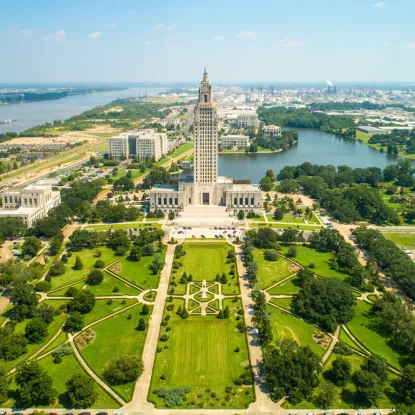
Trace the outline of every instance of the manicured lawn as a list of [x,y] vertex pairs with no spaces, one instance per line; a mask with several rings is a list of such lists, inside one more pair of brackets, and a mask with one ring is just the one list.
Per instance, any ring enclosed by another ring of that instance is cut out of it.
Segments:
[[256,248],[254,250],[254,259],[258,266],[258,274],[259,288],[264,289],[281,280],[295,272],[299,268],[286,259],[281,257],[276,261],[269,261],[265,260],[264,255],[264,251]]
[[309,324],[298,318],[280,311],[274,307],[268,306],[267,308],[270,314],[274,337],[278,339],[286,337],[295,340],[301,346],[309,346],[314,352],[320,356],[324,356],[325,349],[317,344],[313,337],[313,333],[320,332],[317,328]]
[[132,229],[141,228],[145,226],[142,222],[144,218],[140,216],[137,221],[129,223],[104,224],[90,225],[84,229],[91,230],[101,231],[106,230],[127,229]]
[[[93,266],[98,259],[104,260],[105,266],[118,259],[113,250],[106,247],[100,247],[91,250],[87,249],[78,252],[74,252],[65,265],[66,271],[62,276],[52,277],[52,289],[59,288],[73,282],[81,280],[85,278],[93,268]],[[71,268],[75,265],[76,256],[80,257],[83,264],[83,269],[79,270],[74,270]],[[97,256],[97,251],[101,252],[101,257]]]
[[292,298],[272,298],[270,301],[270,302],[279,306],[286,309],[286,310],[290,311],[291,309],[292,302]]
[[347,344],[351,347],[355,349],[364,353],[365,353],[363,349],[352,340],[343,329],[341,329],[339,338],[340,338],[341,341]]
[[[96,296],[119,295],[138,295],[140,292],[140,290],[133,287],[124,283],[124,282],[120,280],[108,273],[104,273],[104,279],[101,284],[92,286],[88,286],[87,289],[92,292]],[[113,292],[115,287],[118,287],[119,291],[118,293]]]
[[174,150],[174,151],[171,155],[172,158],[174,158],[193,148],[193,143],[184,143]]
[[[301,264],[306,267],[310,265],[310,263],[314,263],[315,267],[311,270],[318,275],[328,277],[335,277],[344,280],[346,277],[346,275],[331,269],[330,268],[328,262],[332,255],[330,252],[320,252],[313,249],[307,246],[297,245],[297,256],[293,260]],[[285,255],[287,251],[286,247],[283,251]]]
[[[118,264],[116,264],[112,271],[129,281],[135,284],[139,287],[143,289],[157,288],[159,283],[159,275],[154,275],[149,268],[154,258],[153,256],[143,256],[140,260],[136,262],[128,260],[127,258],[123,260]],[[164,260],[164,250],[163,252],[156,253],[160,256],[161,260]],[[117,270],[119,266],[121,266],[121,270]]]
[[[253,400],[252,387],[235,387],[234,380],[242,374],[249,359],[245,334],[235,329],[237,323],[234,314],[241,305],[239,301],[235,303],[229,300],[225,302],[231,309],[231,318],[227,320],[220,320],[213,316],[191,316],[185,320],[181,319],[175,312],[179,306],[185,305],[181,299],[173,300],[175,309],[171,311],[165,311],[165,315],[170,315],[169,325],[172,329],[168,332],[169,338],[166,342],[159,341],[159,346],[163,348],[161,352],[157,353],[149,396],[149,400],[153,402],[160,408],[165,407],[164,400],[155,395],[151,392],[160,388],[191,387],[191,392],[187,394],[188,402],[193,402],[197,405],[201,402],[204,408],[244,408]],[[229,386],[237,396],[229,393],[230,401],[225,400],[226,393],[224,389]],[[194,407],[190,403],[186,403],[180,408],[184,409]],[[163,374],[166,378],[165,380],[159,379]],[[236,346],[241,350],[235,353]],[[212,397],[212,393],[216,393],[216,397]],[[248,389],[249,395],[244,394]],[[165,333],[162,328],[161,334]]]
[[407,357],[401,355],[393,347],[393,339],[389,339],[377,331],[371,313],[372,306],[364,301],[358,301],[355,307],[355,315],[351,321],[347,323],[347,327],[356,338],[370,351],[383,357],[393,366],[399,369],[404,365],[409,362]]
[[106,316],[114,313],[138,301],[134,299],[123,299],[125,300],[117,299],[113,299],[112,304],[108,304],[108,300],[97,300],[95,305],[92,311],[84,316],[84,322],[85,326]]
[[394,243],[400,247],[402,247],[410,249],[414,249],[415,247],[415,233],[410,233],[400,232],[392,233],[388,232],[382,234],[388,239],[394,242]]
[[269,222],[288,223],[293,223],[304,224],[305,222],[303,218],[301,217],[295,216],[290,216],[288,215],[283,217],[283,219],[279,220],[274,219],[273,215],[267,215],[268,221]]
[[289,294],[296,294],[300,291],[301,287],[298,284],[298,279],[294,277],[274,287],[270,290],[269,289],[268,294],[272,295]]
[[53,292],[49,292],[48,295],[50,297],[58,297],[65,296],[67,290],[71,287],[77,288],[76,289],[80,290],[84,287],[86,283],[86,279],[84,279],[84,280],[76,284],[70,286],[70,287],[66,287],[61,289],[59,289]]
[[[96,335],[95,340],[84,348],[80,348],[80,352],[88,364],[98,376],[102,377],[105,370],[110,362],[118,356],[127,356],[132,355],[141,356],[146,337],[146,331],[141,331],[135,330],[138,324],[139,318],[143,318],[147,321],[151,315],[143,316],[140,313],[143,305],[138,306],[98,324],[92,328]],[[121,397],[128,401],[131,399],[135,383],[131,382],[123,385],[111,386]],[[131,313],[132,319],[127,318]]]
[[44,350],[42,354],[43,354],[55,349],[58,346],[67,341],[67,336],[66,332],[61,332],[55,340]]
[[176,275],[180,276],[185,272],[193,277],[193,281],[214,281],[217,274],[222,275],[223,271],[227,276],[229,283],[221,286],[223,294],[239,294],[239,284],[236,277],[232,279],[232,276],[228,275],[231,268],[231,264],[226,264],[228,251],[234,248],[223,242],[187,242],[183,244],[186,254],[177,260],[183,264],[177,271]]

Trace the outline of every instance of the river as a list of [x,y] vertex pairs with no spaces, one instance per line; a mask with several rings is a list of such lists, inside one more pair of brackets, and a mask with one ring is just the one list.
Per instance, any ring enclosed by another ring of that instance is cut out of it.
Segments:
[[[331,164],[335,166],[346,165],[354,168],[359,167],[378,167],[382,169],[388,165],[396,163],[397,158],[375,150],[364,144],[344,140],[333,135],[312,129],[296,129],[299,133],[299,142],[283,151],[278,153],[264,154],[225,154],[219,156],[219,175],[239,179],[249,179],[253,183],[259,183],[260,179],[265,175],[265,171],[271,167],[276,175],[285,165],[298,165],[304,162],[325,165]],[[411,161],[414,168],[415,168],[415,161]]]
[[[57,100],[40,101],[20,104],[4,105],[0,105],[0,122],[7,119],[18,120],[10,124],[0,124],[0,134],[8,132],[14,132],[19,133],[34,126],[57,120],[64,120],[69,118],[75,114],[80,113],[93,108],[99,105],[105,105],[119,98],[123,98],[145,94],[146,90],[144,87],[131,87],[124,90],[92,93],[84,95],[73,95]],[[154,88],[152,87],[147,90],[149,96],[157,95],[160,92],[164,92],[166,88]]]

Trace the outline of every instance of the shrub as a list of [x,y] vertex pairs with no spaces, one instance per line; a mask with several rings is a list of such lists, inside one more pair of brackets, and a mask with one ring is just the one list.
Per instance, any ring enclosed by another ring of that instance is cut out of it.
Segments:
[[42,292],[46,292],[50,290],[52,288],[52,284],[49,282],[45,280],[40,282],[36,285],[36,291]]
[[[287,256],[291,258],[295,258],[297,255],[297,247],[295,245],[291,245],[288,250],[287,255]],[[310,263],[310,267],[311,269],[311,265]]]
[[99,259],[99,260],[96,261],[94,265],[94,268],[104,268],[105,266],[105,265],[104,261]]
[[277,261],[279,255],[277,250],[273,249],[266,249],[264,252],[264,258],[268,261]]
[[103,273],[99,270],[97,269],[93,269],[88,275],[87,280],[87,284],[90,285],[98,285],[102,283],[104,278],[104,277]]
[[141,358],[137,356],[120,356],[110,362],[108,369],[105,370],[104,374],[104,378],[108,380],[112,385],[117,385],[135,381],[140,377],[142,373],[144,368],[144,364]]
[[75,297],[79,290],[75,287],[71,286],[73,287],[70,287],[66,290],[65,295],[65,296],[70,297]]

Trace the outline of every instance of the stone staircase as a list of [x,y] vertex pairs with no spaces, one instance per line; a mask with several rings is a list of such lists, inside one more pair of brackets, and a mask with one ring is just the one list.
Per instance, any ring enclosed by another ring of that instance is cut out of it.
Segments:
[[229,215],[224,206],[208,205],[187,205],[178,218],[174,220],[174,224],[179,226],[202,227],[211,227],[217,226],[221,227],[238,226],[238,219]]

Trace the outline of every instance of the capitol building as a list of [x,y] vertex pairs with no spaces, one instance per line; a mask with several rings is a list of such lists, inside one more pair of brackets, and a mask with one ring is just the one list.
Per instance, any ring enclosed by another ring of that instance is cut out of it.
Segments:
[[230,178],[218,176],[218,112],[213,100],[212,87],[205,69],[199,89],[199,100],[195,107],[193,124],[195,137],[194,146],[194,176],[186,180],[182,180],[176,185],[155,185],[150,192],[150,209],[160,209],[166,212],[183,212],[183,216],[192,211],[191,207],[203,206],[208,207],[222,207],[228,216],[236,214],[240,210],[247,212],[261,212],[262,206],[262,195],[258,185],[251,184],[249,180],[234,180]]

